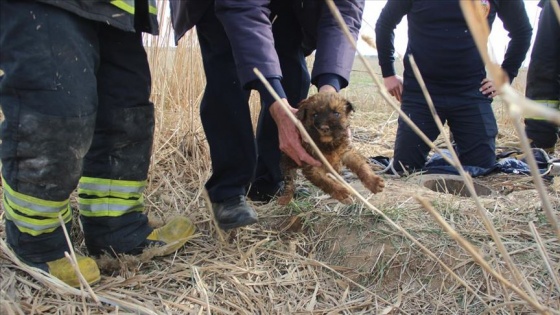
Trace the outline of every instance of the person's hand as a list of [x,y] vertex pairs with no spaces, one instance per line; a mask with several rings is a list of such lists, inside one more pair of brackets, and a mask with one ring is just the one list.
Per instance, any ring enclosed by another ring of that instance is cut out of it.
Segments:
[[[300,166],[304,163],[314,166],[321,166],[321,163],[308,154],[301,144],[301,137],[296,126],[285,111],[280,107],[284,105],[276,100],[269,108],[272,117],[275,121],[278,129],[279,145],[280,150],[286,154],[295,162]],[[297,109],[290,107],[290,109],[295,115]]]
[[397,101],[401,102],[402,98],[403,85],[403,81],[402,77],[395,75],[387,77],[384,78],[384,84],[390,94],[397,99]]
[[333,86],[329,85],[324,85],[320,87],[318,91],[320,93],[329,93],[333,92],[335,93],[337,92],[335,88]]
[[484,78],[481,83],[481,86],[479,90],[484,95],[488,97],[489,98],[493,98],[499,94],[495,86],[494,85],[493,81],[488,78]]

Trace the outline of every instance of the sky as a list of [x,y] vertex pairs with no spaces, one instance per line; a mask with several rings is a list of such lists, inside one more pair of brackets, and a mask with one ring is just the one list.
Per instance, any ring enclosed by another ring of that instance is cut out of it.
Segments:
[[[360,33],[375,38],[374,26],[380,13],[387,1],[385,0],[365,0],[366,3],[363,17],[362,28]],[[502,63],[505,50],[509,39],[500,19],[496,18],[493,25],[489,40],[490,46],[498,63]],[[407,21],[405,16],[395,31],[395,49],[401,56],[405,52],[407,44]],[[524,0],[526,10],[530,21],[533,26],[533,38],[536,31],[536,27],[540,10],[537,5],[539,0]],[[361,40],[358,43],[358,51],[365,55],[376,55],[375,50],[371,48]],[[527,66],[528,57],[525,63]]]

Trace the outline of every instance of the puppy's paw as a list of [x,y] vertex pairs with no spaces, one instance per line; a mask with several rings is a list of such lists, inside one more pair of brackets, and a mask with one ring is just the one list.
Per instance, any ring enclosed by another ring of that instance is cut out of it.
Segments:
[[278,198],[277,201],[278,204],[284,206],[289,204],[293,197],[291,194],[289,195],[283,195]]
[[384,181],[381,177],[376,175],[373,175],[363,182],[364,186],[368,189],[373,193],[378,193],[382,191],[384,189],[385,185]]
[[349,191],[345,188],[341,188],[341,189],[332,193],[331,196],[335,199],[344,204],[350,204],[353,202],[351,198],[350,197],[350,191]]

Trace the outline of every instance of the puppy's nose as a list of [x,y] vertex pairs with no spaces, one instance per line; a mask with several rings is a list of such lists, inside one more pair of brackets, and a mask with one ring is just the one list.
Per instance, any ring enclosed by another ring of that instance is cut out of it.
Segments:
[[320,128],[321,131],[324,132],[328,132],[330,131],[330,127],[327,125],[321,125]]

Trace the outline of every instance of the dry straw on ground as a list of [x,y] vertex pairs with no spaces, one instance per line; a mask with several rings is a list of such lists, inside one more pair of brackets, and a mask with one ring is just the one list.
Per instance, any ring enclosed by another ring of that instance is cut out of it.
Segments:
[[[168,27],[160,37],[150,39],[148,50],[154,81],[152,98],[157,108],[156,138],[146,198],[148,212],[154,225],[160,225],[175,215],[187,215],[197,224],[198,234],[183,248],[169,257],[152,259],[147,255],[138,257],[102,258],[98,260],[104,278],[90,290],[71,288],[19,262],[0,241],[0,314],[11,314],[348,314],[533,314],[540,306],[554,312],[560,308],[558,277],[560,266],[560,243],[544,209],[546,205],[531,176],[497,174],[472,181],[493,188],[494,194],[472,198],[430,190],[418,184],[420,177],[399,178],[387,177],[387,188],[383,193],[370,196],[352,176],[344,177],[365,199],[350,206],[341,205],[310,186],[311,196],[301,197],[284,209],[275,204],[255,205],[260,217],[259,224],[226,234],[217,231],[203,194],[203,185],[211,170],[207,147],[197,111],[204,87],[204,77],[195,33],[190,31],[177,49],[165,47],[171,35]],[[364,58],[364,63],[356,61],[349,88],[342,92],[358,107],[353,122],[353,143],[368,156],[391,156],[398,112],[368,72],[380,73],[373,58]],[[493,103],[501,127],[497,143],[502,151],[519,142],[507,105],[499,99]],[[560,206],[559,182],[544,181],[545,197],[557,218]],[[86,252],[80,227],[76,224],[70,234],[78,253]],[[488,218],[497,235],[491,238],[481,212]],[[260,107],[254,97],[251,103],[254,121]],[[435,141],[435,147],[446,148],[444,136]],[[473,246],[475,253],[462,249],[466,241]],[[522,74],[516,81],[520,90],[524,87]],[[523,297],[509,283],[528,295]]]

